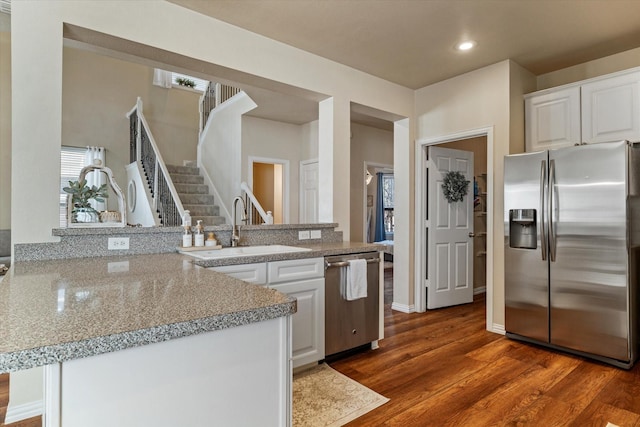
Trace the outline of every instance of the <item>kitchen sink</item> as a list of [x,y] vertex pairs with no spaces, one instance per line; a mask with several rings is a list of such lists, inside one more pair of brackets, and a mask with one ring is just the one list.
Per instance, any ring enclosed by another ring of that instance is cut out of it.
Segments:
[[186,255],[205,260],[236,257],[270,255],[274,254],[310,251],[312,249],[299,247],[280,245],[261,245],[257,246],[249,246],[227,247],[221,249],[181,252]]

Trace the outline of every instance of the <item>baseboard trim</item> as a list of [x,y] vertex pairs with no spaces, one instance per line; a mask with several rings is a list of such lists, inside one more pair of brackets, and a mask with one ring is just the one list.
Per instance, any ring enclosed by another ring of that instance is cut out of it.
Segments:
[[24,420],[30,418],[39,416],[43,414],[43,401],[39,400],[25,403],[20,405],[16,405],[12,406],[9,402],[5,419],[5,424],[9,424]]
[[498,334],[505,335],[506,333],[505,326],[503,325],[494,323],[491,327],[491,329],[487,329],[491,332],[497,333]]
[[398,311],[406,313],[411,313],[415,312],[415,305],[407,305],[394,302],[393,302],[391,306],[392,311],[393,310]]
[[474,288],[473,293],[474,295],[483,294],[481,293],[486,293],[486,287],[484,286],[482,287],[480,287]]

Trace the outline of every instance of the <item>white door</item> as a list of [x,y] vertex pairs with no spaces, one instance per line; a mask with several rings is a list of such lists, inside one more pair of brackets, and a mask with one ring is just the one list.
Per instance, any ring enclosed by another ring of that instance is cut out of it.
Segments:
[[306,161],[301,162],[300,167],[300,223],[318,223],[318,160]]
[[[428,165],[427,232],[428,239],[427,250],[427,309],[431,309],[473,302],[473,152],[433,147],[428,147]],[[442,185],[445,174],[450,171],[458,171],[469,181],[467,192],[462,201],[449,203],[445,197]]]

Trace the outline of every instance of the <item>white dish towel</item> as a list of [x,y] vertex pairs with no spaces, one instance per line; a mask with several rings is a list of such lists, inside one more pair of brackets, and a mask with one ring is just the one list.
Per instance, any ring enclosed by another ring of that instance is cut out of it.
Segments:
[[367,297],[367,263],[366,259],[357,259],[353,260],[349,260],[346,289],[346,299],[349,301]]

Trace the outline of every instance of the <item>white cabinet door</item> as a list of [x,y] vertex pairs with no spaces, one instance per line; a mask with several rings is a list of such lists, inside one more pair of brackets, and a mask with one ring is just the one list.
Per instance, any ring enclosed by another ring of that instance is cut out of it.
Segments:
[[245,264],[211,267],[209,269],[226,274],[230,276],[249,283],[259,285],[266,285],[267,281],[267,270],[266,263],[256,263],[252,264]]
[[633,141],[640,141],[640,71],[596,81],[582,85],[582,141],[586,143],[608,142],[627,139]]
[[555,91],[551,93],[546,93],[535,95],[530,95],[525,98],[525,130],[526,152],[538,151],[575,145],[581,143],[580,124],[580,87],[576,86]]
[[292,344],[293,364],[294,368],[322,360],[325,354],[324,347],[325,336],[324,309],[325,305],[324,298],[325,283],[324,278],[316,278],[271,286],[272,288],[297,299],[297,311],[292,318]]
[[324,277],[324,258],[318,257],[316,258],[310,258],[293,260],[277,261],[268,263],[268,281],[270,285],[273,284],[305,279]]

